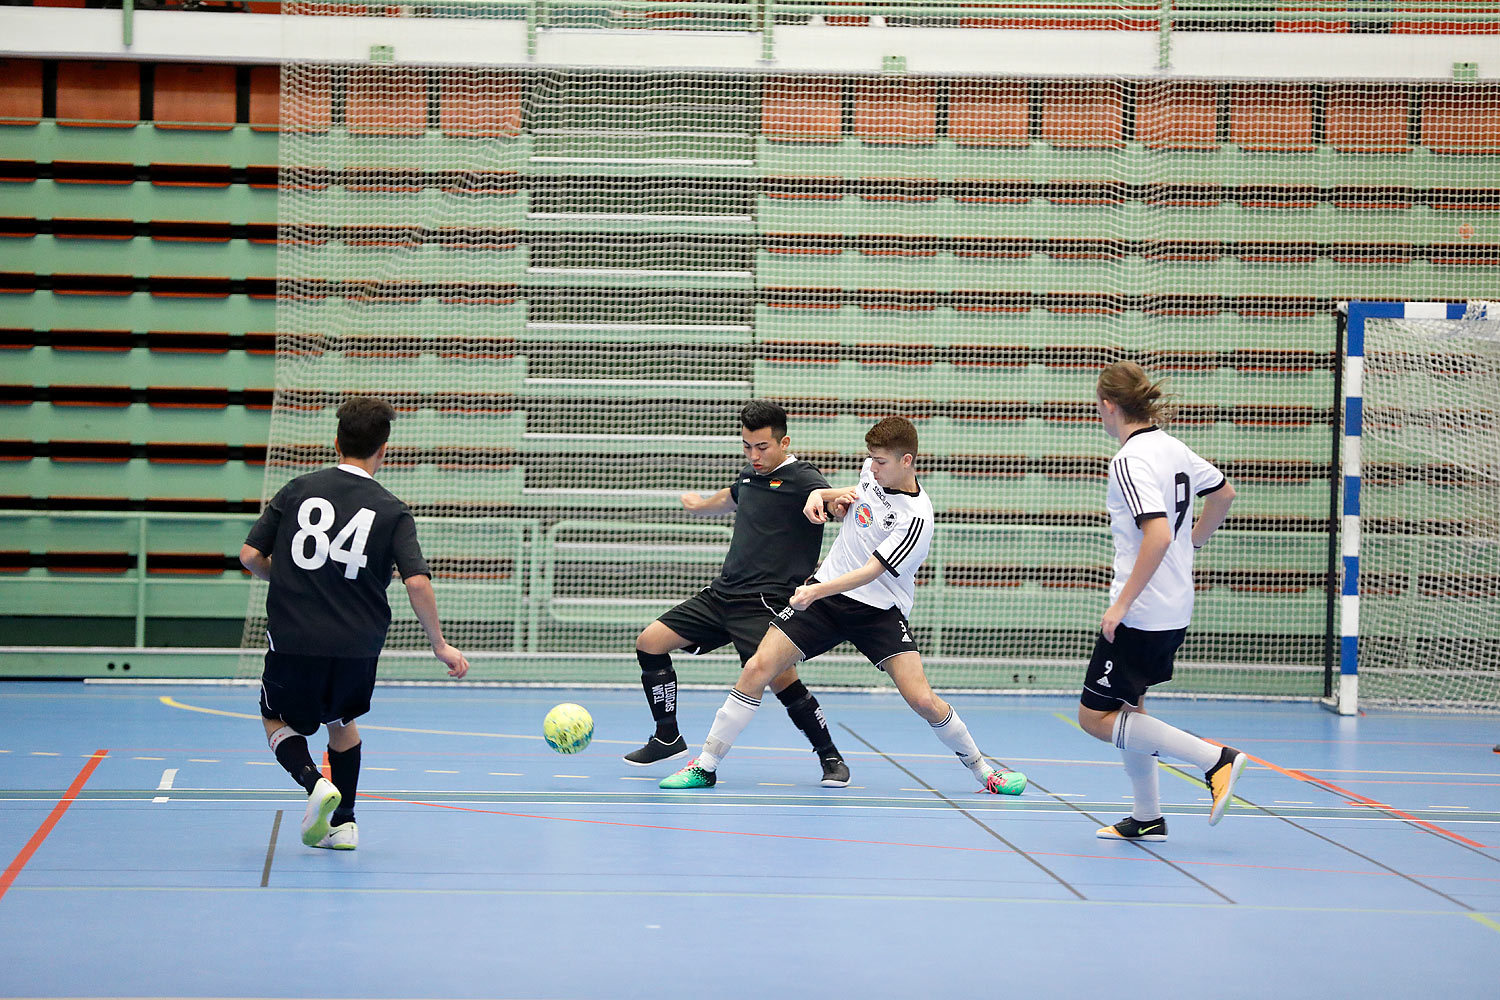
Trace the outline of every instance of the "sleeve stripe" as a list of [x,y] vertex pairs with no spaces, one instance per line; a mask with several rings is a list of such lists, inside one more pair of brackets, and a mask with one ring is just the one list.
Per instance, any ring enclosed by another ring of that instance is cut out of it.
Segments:
[[1129,474],[1128,468],[1123,458],[1118,458],[1113,463],[1117,479],[1121,486],[1123,495],[1133,514],[1138,516],[1142,511],[1143,505],[1136,488]]
[[909,555],[920,538],[925,524],[924,520],[920,518],[914,518],[910,524],[908,532],[902,542],[892,553],[887,566],[893,570]]
[[1224,487],[1227,482],[1227,478],[1221,476],[1220,481],[1211,487],[1198,491],[1197,496],[1202,497],[1216,492]]

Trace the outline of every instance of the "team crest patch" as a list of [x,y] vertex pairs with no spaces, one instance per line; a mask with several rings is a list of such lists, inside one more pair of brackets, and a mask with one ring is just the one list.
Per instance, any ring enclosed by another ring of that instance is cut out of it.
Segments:
[[893,512],[887,512],[882,520],[882,529],[889,531],[895,524],[898,516]]
[[856,521],[860,527],[867,527],[873,522],[874,518],[873,512],[867,503],[861,503],[855,512]]

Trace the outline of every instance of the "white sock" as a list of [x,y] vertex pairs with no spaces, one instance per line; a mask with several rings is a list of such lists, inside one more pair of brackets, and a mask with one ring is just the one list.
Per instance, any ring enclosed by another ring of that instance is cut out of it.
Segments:
[[730,694],[716,714],[714,722],[697,760],[697,766],[707,771],[715,771],[722,758],[727,755],[735,741],[752,719],[761,702],[732,688]]
[[1120,749],[1148,755],[1158,753],[1184,761],[1206,772],[1219,761],[1220,748],[1165,723],[1159,719],[1139,712],[1128,712],[1121,710],[1115,724],[1114,743]]
[[955,753],[963,764],[982,782],[992,768],[984,759],[965,724],[954,709],[950,707],[949,715],[941,722],[929,724],[942,743]]
[[1131,816],[1138,821],[1150,821],[1163,817],[1160,803],[1158,758],[1152,755],[1122,749],[1121,754],[1125,771],[1132,784],[1134,800]]

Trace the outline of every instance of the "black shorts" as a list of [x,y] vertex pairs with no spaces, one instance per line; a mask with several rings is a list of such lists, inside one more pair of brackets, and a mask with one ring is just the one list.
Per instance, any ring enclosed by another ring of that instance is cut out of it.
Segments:
[[268,651],[265,658],[260,700],[261,712],[266,719],[280,719],[302,735],[310,735],[316,732],[320,724],[332,722],[347,723],[369,711],[376,675],[378,657],[360,658],[297,655]]
[[805,661],[832,649],[844,641],[849,641],[876,666],[882,669],[885,661],[901,653],[920,651],[911,635],[907,620],[898,607],[880,609],[840,594],[816,601],[805,610],[795,611],[789,607],[779,612],[773,623],[797,648]]
[[732,641],[742,663],[747,661],[757,650],[771,620],[779,609],[785,606],[789,594],[724,595],[708,587],[665,613],[657,620],[688,641],[685,650],[691,654],[707,653]]
[[1112,644],[1099,634],[1086,674],[1080,700],[1085,707],[1102,712],[1117,710],[1124,702],[1136,707],[1149,687],[1172,679],[1175,654],[1185,638],[1186,628],[1161,631],[1142,630],[1120,625]]

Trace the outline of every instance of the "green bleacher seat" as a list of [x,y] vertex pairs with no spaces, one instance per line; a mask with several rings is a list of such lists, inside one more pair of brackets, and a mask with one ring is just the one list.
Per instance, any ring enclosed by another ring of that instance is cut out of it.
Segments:
[[4,378],[8,383],[38,385],[127,385],[138,388],[150,386],[220,386],[233,390],[273,388],[275,384],[274,357],[268,354],[254,354],[243,351],[230,351],[220,355],[185,354],[135,349],[120,351],[85,351],[38,348],[25,351],[0,351],[6,370]]
[[169,220],[250,223],[274,223],[276,219],[276,190],[234,183],[223,187],[185,187],[154,185],[143,181],[126,184],[68,184],[46,179],[25,183],[0,183],[0,215],[15,218],[129,218],[136,221]]
[[[28,406],[0,408],[5,420],[5,437],[38,441],[50,440],[127,439],[134,441],[158,441],[191,442],[205,440],[223,441],[233,445],[267,443],[270,429],[270,410],[231,405],[218,409],[155,407],[140,403],[122,407],[62,406],[45,403],[34,403]],[[0,464],[0,483],[4,480],[5,468]]]

